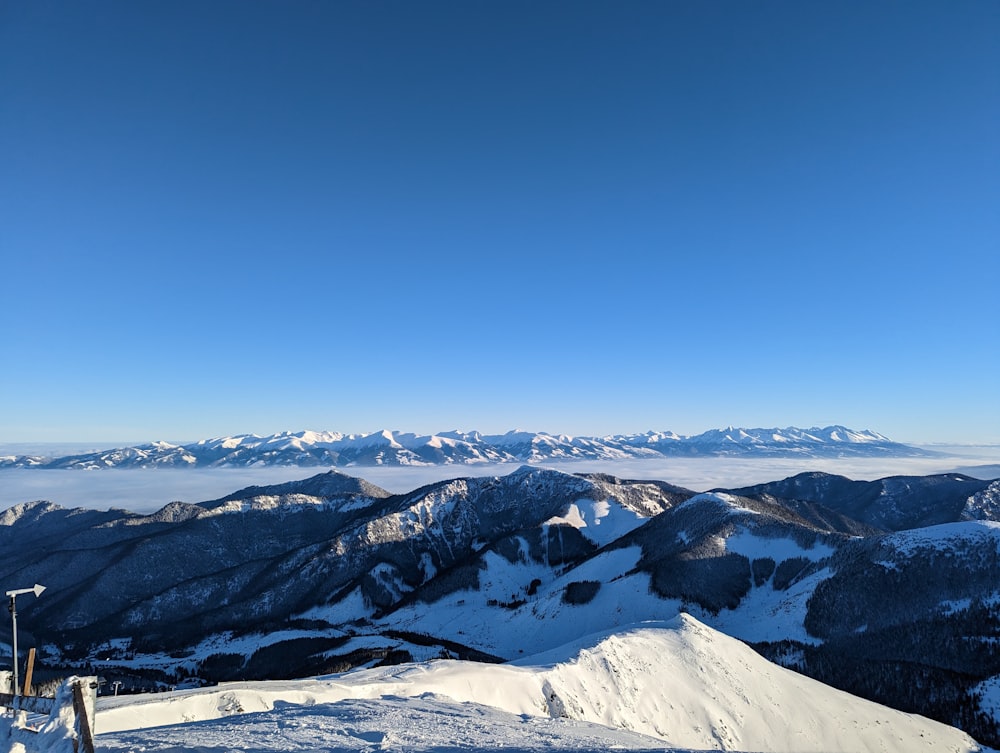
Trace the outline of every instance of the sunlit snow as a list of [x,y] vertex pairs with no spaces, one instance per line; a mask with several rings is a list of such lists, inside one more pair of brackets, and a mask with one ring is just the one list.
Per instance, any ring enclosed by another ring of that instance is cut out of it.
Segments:
[[596,634],[509,665],[493,665],[444,660],[357,671],[309,680],[227,684],[194,691],[100,699],[97,720],[99,750],[117,753],[164,753],[182,750],[241,751],[259,753],[312,750],[343,751],[444,751],[506,748],[516,750],[715,750],[812,753],[879,751],[886,753],[954,752],[982,750],[972,739],[954,728],[864,701],[767,662],[747,646],[683,614],[667,622],[636,624],[613,633]]

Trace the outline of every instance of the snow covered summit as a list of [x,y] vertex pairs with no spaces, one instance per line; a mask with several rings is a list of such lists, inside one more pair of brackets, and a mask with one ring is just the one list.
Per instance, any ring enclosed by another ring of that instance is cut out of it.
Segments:
[[381,749],[424,751],[504,748],[518,750],[684,749],[802,753],[853,753],[857,751],[961,753],[985,750],[957,729],[859,699],[767,662],[745,645],[683,614],[670,621],[634,625],[615,632],[588,636],[543,654],[511,664],[494,665],[448,660],[413,663],[298,681],[224,684],[212,689],[141,698],[103,698],[98,705],[99,748],[111,752],[141,750],[152,753],[186,749],[222,749],[238,738],[240,751],[270,753],[307,749],[345,751]]

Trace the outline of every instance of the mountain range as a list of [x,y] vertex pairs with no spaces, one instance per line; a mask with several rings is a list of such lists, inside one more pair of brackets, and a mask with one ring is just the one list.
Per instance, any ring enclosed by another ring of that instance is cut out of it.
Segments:
[[508,475],[450,479],[397,495],[337,470],[278,485],[247,488],[201,504],[172,503],[154,514],[63,508],[43,501],[21,504],[0,513],[0,580],[13,585],[45,584],[44,594],[17,602],[24,645],[37,644],[48,671],[95,671],[128,687],[321,675],[360,667],[445,657],[504,663],[571,643],[587,633],[612,632],[649,620],[672,620],[682,613],[748,644],[766,658],[851,693],[962,728],[984,743],[1000,743],[1000,483],[955,474],[860,481],[813,472],[754,487],[696,492],[659,481],[626,480],[603,474],[572,474],[524,465]]
[[935,453],[893,441],[877,432],[830,426],[824,428],[718,429],[687,437],[666,431],[590,438],[519,431],[496,435],[455,431],[424,435],[385,430],[368,434],[348,435],[332,432],[284,432],[268,436],[242,435],[203,440],[187,444],[160,442],[53,458],[34,455],[0,455],[0,468],[82,469],[172,467],[186,468],[272,466],[316,467],[412,466],[449,464],[526,463],[571,460],[617,460],[639,458],[722,456],[823,458],[828,457],[890,457],[927,456]]

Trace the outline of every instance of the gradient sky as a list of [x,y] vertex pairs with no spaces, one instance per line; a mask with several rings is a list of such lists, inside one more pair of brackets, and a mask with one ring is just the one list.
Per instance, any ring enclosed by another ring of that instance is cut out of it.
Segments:
[[129,442],[310,429],[351,432],[527,429],[583,435],[667,429],[688,434],[719,426],[849,425],[913,442],[1000,442],[1000,2],[711,2],[409,2],[0,1],[0,442],[58,441]]

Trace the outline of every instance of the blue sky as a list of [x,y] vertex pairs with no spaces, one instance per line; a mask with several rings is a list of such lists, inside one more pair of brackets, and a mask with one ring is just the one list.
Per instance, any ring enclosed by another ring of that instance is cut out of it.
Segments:
[[0,441],[150,441],[312,428],[348,432],[530,429],[583,435],[666,429],[692,434],[717,426],[845,425],[873,429],[903,441],[1000,442],[1000,45],[1000,5],[995,2],[188,2],[33,2],[0,1],[0,291],[4,311],[0,354]]

